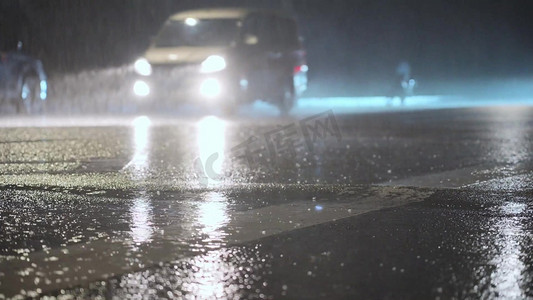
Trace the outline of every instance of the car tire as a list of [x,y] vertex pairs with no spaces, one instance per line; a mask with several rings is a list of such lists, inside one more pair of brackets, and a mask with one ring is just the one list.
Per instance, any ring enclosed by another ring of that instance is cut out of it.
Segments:
[[19,93],[19,99],[17,107],[17,113],[38,114],[42,114],[44,111],[44,101],[40,99],[41,88],[40,87],[40,83],[37,77],[32,76],[28,76],[23,78],[21,86]]

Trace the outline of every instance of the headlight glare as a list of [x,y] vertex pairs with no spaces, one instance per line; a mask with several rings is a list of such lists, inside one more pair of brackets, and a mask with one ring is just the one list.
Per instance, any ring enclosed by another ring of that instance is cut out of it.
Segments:
[[135,71],[140,75],[144,76],[148,76],[151,75],[152,71],[152,68],[149,62],[144,58],[140,58],[135,61],[134,66]]
[[141,80],[137,80],[134,84],[133,88],[134,94],[140,97],[145,97],[149,95],[150,93],[150,86],[146,82]]
[[221,56],[217,55],[211,55],[201,63],[201,67],[200,72],[203,73],[212,73],[224,70],[226,67],[226,63],[225,59]]
[[220,81],[216,79],[212,78],[207,78],[209,79],[204,80],[201,85],[200,88],[200,94],[205,97],[208,98],[212,99],[217,97],[220,96],[220,95],[222,91],[222,87]]

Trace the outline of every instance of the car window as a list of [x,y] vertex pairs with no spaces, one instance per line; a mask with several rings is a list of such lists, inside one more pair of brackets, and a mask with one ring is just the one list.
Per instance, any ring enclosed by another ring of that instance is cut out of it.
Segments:
[[298,45],[298,39],[297,28],[295,22],[291,20],[283,18],[278,18],[276,24],[276,28],[278,32],[280,41],[279,41],[283,48],[296,48]]
[[275,18],[270,16],[264,15],[251,15],[245,22],[243,32],[243,37],[249,36],[249,35],[257,37],[257,45],[265,49],[273,49],[278,48],[281,43],[281,39],[277,23]]
[[240,21],[237,19],[201,19],[188,24],[186,21],[171,21],[166,24],[157,36],[155,40],[156,47],[200,46],[228,46],[234,41],[237,35]]

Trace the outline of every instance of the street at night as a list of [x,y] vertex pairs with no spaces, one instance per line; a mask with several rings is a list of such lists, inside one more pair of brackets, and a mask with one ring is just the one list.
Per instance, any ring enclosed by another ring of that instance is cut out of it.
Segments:
[[[2,158],[0,289],[4,297],[21,296],[129,297],[242,298],[448,298],[507,297],[520,300],[532,296],[532,198],[531,186],[532,108],[521,106],[444,109],[415,109],[393,106],[371,113],[335,114],[335,108],[303,118],[237,117],[229,121],[215,116],[100,117],[76,119],[77,127],[67,117],[9,118],[2,124]],[[306,139],[306,125],[315,135]],[[276,142],[276,137],[284,135],[283,143]],[[214,153],[221,154],[206,163]],[[288,135],[287,128],[296,129]]]
[[0,5],[0,300],[139,299],[533,299],[533,25],[531,0],[401,0],[223,0],[1,0]]

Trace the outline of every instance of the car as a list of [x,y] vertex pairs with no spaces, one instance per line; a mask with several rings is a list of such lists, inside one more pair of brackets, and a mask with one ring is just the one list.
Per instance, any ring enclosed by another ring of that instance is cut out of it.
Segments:
[[180,97],[206,105],[222,107],[226,111],[233,111],[240,105],[258,100],[262,100],[276,105],[283,114],[288,114],[295,104],[296,99],[307,89],[307,73],[306,52],[302,44],[295,19],[286,13],[274,11],[236,8],[218,8],[186,11],[175,14],[168,18],[144,55],[135,61],[133,67],[138,77],[133,84],[133,92],[137,97],[157,101],[174,100]]
[[0,99],[3,105],[15,105],[18,112],[35,113],[41,113],[44,109],[44,103],[48,96],[48,83],[46,74],[41,61],[35,58],[21,52],[21,42],[18,43],[17,50],[8,52],[0,52]]

